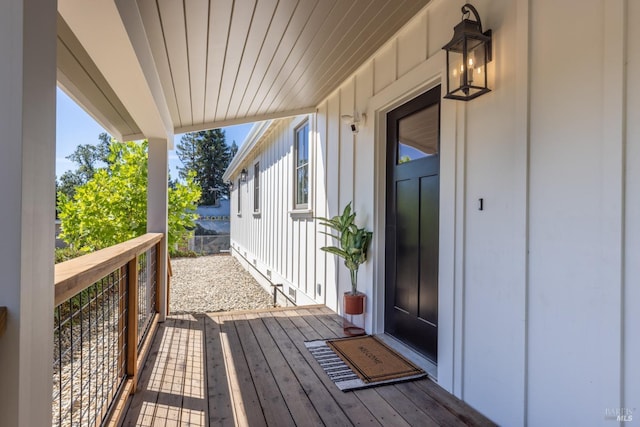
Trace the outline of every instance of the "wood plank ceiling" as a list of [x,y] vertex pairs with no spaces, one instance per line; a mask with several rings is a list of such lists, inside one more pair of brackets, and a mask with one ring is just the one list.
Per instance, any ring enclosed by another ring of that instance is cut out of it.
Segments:
[[314,108],[424,6],[429,0],[148,0],[137,0],[144,27],[176,133],[284,116]]

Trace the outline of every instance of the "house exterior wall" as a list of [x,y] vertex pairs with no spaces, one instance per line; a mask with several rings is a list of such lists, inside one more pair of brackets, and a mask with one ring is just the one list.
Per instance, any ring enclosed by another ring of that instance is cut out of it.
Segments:
[[[638,370],[629,362],[640,358],[639,346],[632,334],[637,334],[638,314],[629,304],[638,305],[638,286],[637,253],[640,243],[637,233],[638,181],[634,173],[639,161],[637,146],[640,135],[632,117],[638,117],[638,86],[633,76],[640,71],[637,60],[640,43],[632,23],[640,17],[637,2],[589,0],[580,4],[578,22],[573,5],[549,1],[531,2],[531,37],[530,136],[528,319],[528,389],[529,421],[535,425],[555,423],[580,425],[604,420],[606,410],[622,407],[634,410],[640,401],[637,384]],[[552,402],[564,402],[573,395],[571,407],[552,411]]]
[[[253,265],[253,272],[260,283],[271,293],[270,283],[282,284],[287,295],[294,292],[297,304],[324,303],[325,299],[324,279],[315,277],[324,273],[316,267],[317,227],[311,216],[320,214],[312,208],[322,203],[324,192],[317,187],[319,168],[311,166],[310,210],[295,210],[293,195],[294,154],[293,149],[295,129],[308,120],[311,136],[315,133],[315,115],[280,120],[263,139],[257,153],[252,153],[242,167],[248,171],[247,183],[241,183],[235,178],[231,198],[231,245],[235,253],[244,263]],[[260,187],[265,191],[261,192],[259,211],[254,211],[254,164],[260,163]],[[320,145],[311,140],[309,146],[311,151]],[[318,153],[312,152],[310,156],[312,163]],[[238,209],[238,197],[242,199],[240,213]],[[320,283],[320,289],[315,283]]]
[[[620,375],[622,388],[621,406],[626,407],[637,408],[640,400],[640,381],[634,380],[640,377],[640,366],[637,362],[640,358],[640,341],[637,328],[640,323],[640,312],[637,308],[640,301],[640,286],[636,286],[640,279],[640,239],[640,123],[637,119],[640,109],[640,81],[634,77],[640,73],[640,27],[632,24],[640,18],[640,6],[639,2],[627,1],[622,28],[625,33],[626,48],[623,52],[626,60],[626,70],[623,75],[625,86],[622,105],[622,148],[624,154],[622,160],[623,175],[622,190],[623,195],[622,212],[622,243],[619,248],[623,251],[620,262],[622,277],[619,285],[622,292],[620,306],[620,328],[614,332],[622,337],[622,369]],[[640,418],[640,413],[636,412],[633,419]]]
[[[493,29],[494,58],[489,67],[491,92],[469,103],[443,100],[441,109],[440,242],[438,383],[502,425],[601,425],[618,409],[636,410],[640,405],[640,340],[635,339],[640,321],[640,287],[640,167],[640,82],[640,30],[631,24],[640,18],[640,4],[628,1],[588,0],[579,4],[546,0],[474,0],[485,29]],[[292,214],[294,129],[302,118],[280,120],[245,159],[250,180],[232,191],[232,244],[235,253],[276,282],[297,289],[298,301],[323,303],[340,313],[342,309],[341,294],[349,289],[349,277],[342,263],[318,249],[328,242],[312,216],[334,216],[352,200],[359,222],[375,232],[369,262],[360,268],[359,289],[367,293],[367,332],[384,332],[385,113],[443,81],[445,55],[440,48],[451,38],[453,26],[460,20],[460,4],[434,0],[319,106],[310,119],[313,176],[311,213]],[[261,215],[252,215],[251,173],[258,159],[264,171]],[[355,136],[339,116],[364,111],[368,119]],[[234,214],[239,192],[242,198],[242,216]],[[484,211],[477,208],[479,198],[484,198]]]

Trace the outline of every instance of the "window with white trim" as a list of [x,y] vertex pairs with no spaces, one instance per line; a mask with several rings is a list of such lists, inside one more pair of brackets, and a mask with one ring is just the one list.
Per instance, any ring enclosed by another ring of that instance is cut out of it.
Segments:
[[260,212],[260,166],[259,162],[254,165],[254,212]]
[[237,199],[237,213],[240,214],[241,214],[241,185],[242,183],[241,178],[238,178],[238,182]]
[[297,209],[307,209],[309,206],[309,124],[308,121],[296,129],[295,134],[294,159],[295,161],[294,188],[294,207]]

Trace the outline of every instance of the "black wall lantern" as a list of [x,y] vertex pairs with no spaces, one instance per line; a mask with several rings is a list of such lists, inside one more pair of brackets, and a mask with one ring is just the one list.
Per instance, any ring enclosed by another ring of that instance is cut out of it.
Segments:
[[[491,29],[483,33],[481,21],[477,11],[471,4],[465,4],[462,8],[463,20],[454,27],[454,34],[452,40],[443,47],[447,54],[447,93],[444,98],[468,101],[490,91],[487,85],[487,65],[491,60]],[[468,19],[470,13],[474,15],[475,21]]]
[[248,174],[247,170],[243,168],[240,174],[240,182],[245,183],[246,183]]

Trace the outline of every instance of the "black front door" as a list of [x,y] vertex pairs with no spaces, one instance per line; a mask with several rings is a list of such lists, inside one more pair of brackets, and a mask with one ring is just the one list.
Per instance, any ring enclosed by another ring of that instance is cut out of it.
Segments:
[[439,215],[440,85],[390,112],[387,116],[386,253],[385,311],[385,332],[397,338],[418,351],[436,363],[437,358]]

